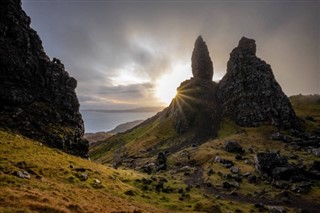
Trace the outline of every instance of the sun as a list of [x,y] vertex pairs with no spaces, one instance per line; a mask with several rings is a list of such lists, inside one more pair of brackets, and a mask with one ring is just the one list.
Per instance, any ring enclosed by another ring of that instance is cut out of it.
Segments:
[[190,78],[189,69],[190,71],[190,64],[186,63],[177,63],[179,64],[174,64],[172,67],[172,71],[166,74],[162,75],[162,77],[156,81],[156,89],[155,94],[157,98],[162,104],[169,105],[172,99],[175,97],[177,88],[180,84],[183,81]]
[[156,93],[156,97],[158,98],[160,102],[164,104],[169,105],[172,99],[175,97],[176,93],[176,87],[170,75],[163,75],[162,78],[157,81]]

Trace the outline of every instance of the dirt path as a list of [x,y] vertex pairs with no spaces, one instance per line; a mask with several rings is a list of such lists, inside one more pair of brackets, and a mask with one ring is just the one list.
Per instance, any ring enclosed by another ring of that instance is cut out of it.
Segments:
[[235,196],[230,194],[230,191],[228,191],[206,184],[202,176],[203,170],[201,166],[197,166],[195,172],[189,176],[189,178],[184,182],[189,185],[200,185],[201,189],[203,189],[207,195],[221,196],[221,199],[240,202],[253,204],[260,203],[264,205],[273,206],[280,206],[299,209],[304,209],[311,213],[320,213],[320,203],[313,203],[304,200],[299,197],[295,197],[291,196],[288,203],[280,200],[276,200],[268,198],[256,197],[247,196],[239,194]]

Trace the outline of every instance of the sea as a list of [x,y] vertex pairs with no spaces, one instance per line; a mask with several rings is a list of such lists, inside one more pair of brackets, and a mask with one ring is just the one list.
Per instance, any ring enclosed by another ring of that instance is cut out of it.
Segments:
[[157,113],[155,112],[109,112],[89,111],[81,111],[82,117],[84,121],[85,129],[85,133],[104,132],[110,131],[120,124],[137,120],[145,120],[155,115]]

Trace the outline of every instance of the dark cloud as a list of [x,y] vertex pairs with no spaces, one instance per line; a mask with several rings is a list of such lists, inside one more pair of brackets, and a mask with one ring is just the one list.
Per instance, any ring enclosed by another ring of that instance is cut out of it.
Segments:
[[[143,105],[158,103],[153,94],[155,89],[155,81],[164,74],[170,72],[176,62],[189,64],[194,41],[199,34],[203,36],[208,45],[214,66],[215,76],[221,76],[225,73],[227,60],[231,51],[237,44],[239,39],[243,36],[254,38],[257,44],[257,55],[270,64],[285,93],[289,95],[300,93],[320,93],[319,41],[319,9],[320,5],[319,1],[220,1],[116,1],[33,1],[23,0],[23,7],[32,19],[32,25],[42,38],[45,49],[49,56],[60,58],[71,75],[78,79],[78,92],[82,106],[118,107],[122,104],[139,103]],[[128,75],[143,79],[143,82],[129,82],[123,83],[114,81],[120,76]],[[191,69],[184,72],[191,73]]]

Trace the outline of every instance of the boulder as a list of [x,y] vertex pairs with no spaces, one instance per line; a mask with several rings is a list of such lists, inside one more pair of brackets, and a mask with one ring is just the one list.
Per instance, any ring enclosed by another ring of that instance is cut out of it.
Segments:
[[231,141],[227,141],[224,143],[224,147],[225,151],[233,153],[241,153],[243,152],[243,148],[242,147],[238,142]]
[[230,169],[231,173],[236,174],[240,173],[239,172],[239,168],[235,166],[232,166]]
[[31,178],[30,174],[26,171],[24,170],[20,170],[16,172],[15,171],[15,176],[20,177],[18,178],[29,179]]
[[275,179],[288,180],[303,175],[302,171],[297,167],[291,164],[289,164],[287,158],[284,157],[277,153],[271,153],[263,152],[255,155],[255,164],[256,170],[260,172],[261,174],[265,174]]
[[162,152],[160,152],[157,157],[156,166],[157,166],[156,170],[158,171],[162,170],[166,170],[167,168],[167,164],[166,155]]

